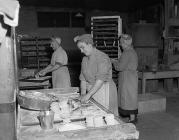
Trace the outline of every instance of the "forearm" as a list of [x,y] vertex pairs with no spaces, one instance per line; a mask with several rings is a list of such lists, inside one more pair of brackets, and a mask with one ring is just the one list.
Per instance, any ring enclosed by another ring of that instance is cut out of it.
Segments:
[[54,65],[52,65],[48,70],[47,68],[46,73],[52,72],[60,68],[60,65],[56,64]]
[[42,71],[46,71],[46,72],[53,67],[52,66],[50,63],[47,67],[42,70]]
[[102,86],[104,82],[105,81],[100,80],[96,80],[95,84],[94,85],[91,89],[87,94],[89,94],[90,97],[94,95]]
[[87,94],[86,93],[86,81],[81,81],[80,85],[81,95]]

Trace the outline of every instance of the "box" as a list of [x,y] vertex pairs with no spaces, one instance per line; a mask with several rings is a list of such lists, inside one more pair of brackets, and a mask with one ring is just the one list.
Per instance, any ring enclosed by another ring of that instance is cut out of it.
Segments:
[[138,110],[139,114],[147,113],[152,112],[161,111],[165,111],[166,109],[166,98],[165,96],[157,95],[149,93],[145,93],[147,94],[139,94],[138,97]]

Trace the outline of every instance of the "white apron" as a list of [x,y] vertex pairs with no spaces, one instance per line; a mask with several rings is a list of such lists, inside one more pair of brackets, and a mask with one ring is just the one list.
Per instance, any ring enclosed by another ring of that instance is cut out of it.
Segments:
[[[117,103],[118,105],[117,96],[117,90],[115,91],[113,91],[117,88],[114,88],[115,84],[112,80],[111,82],[104,82],[102,86],[92,97],[94,100],[103,106],[116,116],[118,116],[118,110]],[[89,91],[91,89],[92,85],[88,84],[87,85],[87,90]]]

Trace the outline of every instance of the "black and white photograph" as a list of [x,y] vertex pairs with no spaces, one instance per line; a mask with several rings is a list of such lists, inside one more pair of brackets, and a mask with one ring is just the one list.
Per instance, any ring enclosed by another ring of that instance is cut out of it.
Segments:
[[0,0],[0,140],[179,140],[179,0]]

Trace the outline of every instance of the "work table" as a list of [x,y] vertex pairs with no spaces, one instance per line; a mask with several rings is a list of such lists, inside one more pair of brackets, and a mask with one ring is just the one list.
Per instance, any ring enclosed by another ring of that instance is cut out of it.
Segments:
[[[54,128],[49,130],[45,130],[41,129],[41,128],[36,117],[38,111],[35,111],[23,109],[19,107],[18,112],[18,126],[17,124],[18,130],[18,140],[57,140],[61,139],[66,140],[94,140],[92,139],[99,140],[106,140],[113,139],[117,140],[134,139],[138,139],[139,135],[139,133],[136,129],[135,125],[134,125],[130,123],[124,123],[120,118],[116,117],[115,118],[116,123],[113,125],[106,125],[99,127],[86,127],[85,129],[75,130],[63,131],[59,131],[59,127],[63,125],[63,121],[59,119],[55,119],[54,122]],[[94,112],[92,115],[95,115],[95,113],[99,115],[105,115],[110,113],[109,110],[108,110],[95,101],[95,100],[91,99],[90,102],[90,106],[87,107],[93,108]],[[85,118],[89,115],[87,111],[86,110],[86,114],[79,115],[82,117],[78,117],[70,116],[70,119],[75,123],[77,122],[82,124],[85,125]],[[51,92],[54,90],[52,89],[44,89],[40,90],[43,92],[43,90]],[[85,112],[85,108],[83,108],[82,112]],[[81,121],[75,121],[75,119],[79,119]],[[71,97],[72,93],[68,96]],[[67,95],[63,95],[66,96],[67,98]]]
[[149,71],[151,70],[140,71],[138,74],[139,78],[140,79],[142,80],[142,93],[145,94],[146,92],[146,81],[150,79],[167,79],[178,78],[179,76],[179,70],[164,69],[164,70]]

